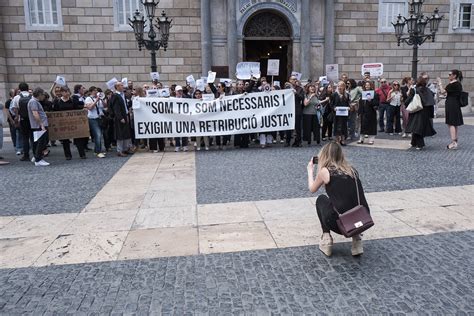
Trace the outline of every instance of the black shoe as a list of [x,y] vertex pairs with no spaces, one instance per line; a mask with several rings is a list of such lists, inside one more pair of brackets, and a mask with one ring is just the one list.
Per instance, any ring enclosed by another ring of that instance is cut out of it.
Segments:
[[20,159],[20,161],[30,161],[30,157],[28,156],[22,156]]
[[301,144],[296,142],[294,142],[292,146],[293,147],[301,147]]
[[284,147],[290,147],[290,143],[285,143]]
[[86,146],[85,149],[85,151],[91,151],[92,149]]
[[84,156],[80,156],[80,159],[86,159],[88,157]]
[[68,156],[64,158],[67,160],[71,160],[73,158],[69,156]]

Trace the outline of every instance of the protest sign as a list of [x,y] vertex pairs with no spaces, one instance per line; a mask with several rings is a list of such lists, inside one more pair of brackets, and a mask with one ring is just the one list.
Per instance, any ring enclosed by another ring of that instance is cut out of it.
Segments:
[[226,87],[231,87],[232,83],[232,79],[228,78],[222,78],[221,77],[220,82],[225,84]]
[[362,94],[362,100],[369,100],[374,98],[374,90],[366,90],[368,91],[363,91]]
[[159,91],[159,96],[164,97],[170,97],[170,89],[168,88],[165,88],[157,90]]
[[113,77],[115,78],[110,79],[106,84],[109,89],[111,90],[115,90],[115,85],[118,81],[119,82],[117,78]]
[[151,72],[150,75],[152,81],[159,81],[160,76],[158,72]]
[[268,92],[263,92],[244,95],[228,96],[210,101],[204,101],[197,99],[167,98],[137,98],[140,105],[138,109],[134,111],[135,134],[137,138],[174,137],[207,136],[267,132],[293,129],[295,122],[295,107],[293,91],[288,89]]
[[194,88],[195,86],[196,88],[196,82],[193,75],[189,75],[186,79],[186,81],[189,85],[190,86]]
[[214,94],[202,94],[202,100],[205,101],[211,101],[215,99],[215,98]]
[[196,79],[196,89],[202,91],[204,91],[205,87],[205,84],[203,80],[202,79],[198,79],[197,81]]
[[128,78],[122,78],[121,83],[122,81],[122,84],[126,87],[128,87]]
[[273,85],[281,88],[280,83],[280,81],[274,81]]
[[349,108],[347,107],[335,107],[336,115],[337,116],[348,116],[349,114],[348,112]]
[[329,64],[327,65],[326,66],[326,77],[328,81],[330,81],[337,82],[339,79],[339,75],[338,64]]
[[46,112],[48,119],[48,124],[49,140],[56,140],[88,137],[90,136],[88,120],[87,111],[83,110],[73,110],[69,111]]
[[298,72],[294,71],[292,71],[291,76],[295,76],[298,81],[301,80],[302,74]]
[[236,71],[236,75],[237,79],[245,80],[249,80],[253,75],[256,79],[260,77],[260,63],[258,62],[241,62],[237,64]]
[[146,90],[146,96],[149,97],[159,97],[161,96],[159,90],[157,89],[150,89]]
[[383,64],[381,63],[366,63],[368,64],[363,64],[361,67],[361,73],[363,76],[365,72],[369,72],[371,77],[379,77],[383,75]]
[[267,75],[270,76],[278,76],[279,74],[279,62],[281,62],[277,59],[268,59],[267,70]]
[[210,71],[208,72],[207,83],[214,83],[216,78],[217,73],[215,72]]
[[64,77],[58,75],[56,78],[55,83],[60,86],[66,86],[66,81]]

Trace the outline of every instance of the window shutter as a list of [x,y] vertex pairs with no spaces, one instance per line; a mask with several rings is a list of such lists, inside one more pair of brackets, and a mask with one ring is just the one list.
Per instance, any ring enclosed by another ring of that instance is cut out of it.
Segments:
[[455,2],[451,5],[453,5],[452,24],[452,29],[455,30],[459,28],[459,20],[460,8],[460,4],[457,2]]
[[470,29],[473,30],[474,30],[474,4],[471,4],[471,10],[470,25]]

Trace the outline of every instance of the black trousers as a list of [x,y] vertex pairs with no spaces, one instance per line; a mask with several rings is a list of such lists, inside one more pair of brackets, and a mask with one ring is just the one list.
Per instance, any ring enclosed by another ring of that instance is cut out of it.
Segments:
[[323,233],[328,233],[332,231],[338,234],[342,234],[341,233],[337,225],[336,221],[338,217],[337,213],[333,209],[333,207],[330,201],[328,196],[324,195],[319,195],[316,200],[316,208],[318,216],[322,229]]
[[425,146],[424,137],[418,134],[412,133],[411,145],[414,147],[418,147],[421,148]]
[[223,136],[216,136],[216,145],[221,146],[225,146],[229,144],[231,139],[231,136],[229,135],[225,135]]
[[393,133],[394,131],[394,122],[395,124],[395,133],[400,133],[402,130],[401,126],[401,122],[400,107],[398,106],[392,106],[390,105],[387,111],[388,115],[387,116],[387,125],[386,132],[389,133]]
[[[295,142],[293,143],[297,144],[301,144],[302,134],[302,125],[303,115],[301,114],[295,114],[295,128],[294,130],[296,134]],[[286,132],[286,143],[288,144],[290,143],[292,138],[293,130],[289,130],[287,131]]]
[[[48,143],[49,141],[49,137],[47,127],[45,132],[37,141],[33,143],[33,152],[35,159],[36,163],[43,159],[43,153],[47,148]],[[41,129],[34,129],[31,131],[41,131]]]
[[334,122],[331,122],[327,121],[327,119],[323,117],[322,135],[322,138],[326,138],[326,131],[327,133],[327,137],[332,137],[333,123]]
[[152,150],[158,150],[158,147],[160,151],[164,151],[165,147],[165,139],[161,138],[153,138],[149,139],[149,149]]
[[[74,143],[76,146],[80,157],[84,157],[86,156],[85,151],[85,147],[87,143],[84,138],[77,138],[79,139],[74,139]],[[70,147],[71,141],[68,139],[64,140],[60,140],[61,143],[63,147],[64,154],[66,158],[72,158],[72,155]]]
[[320,126],[318,118],[316,114],[303,114],[303,140],[308,142],[308,144],[310,144],[312,140],[317,140],[316,141],[319,145],[320,141]]
[[20,130],[22,135],[23,149],[23,153],[24,157],[29,157],[30,145],[30,144],[34,145],[33,138],[33,133],[28,119],[21,119],[20,122]]

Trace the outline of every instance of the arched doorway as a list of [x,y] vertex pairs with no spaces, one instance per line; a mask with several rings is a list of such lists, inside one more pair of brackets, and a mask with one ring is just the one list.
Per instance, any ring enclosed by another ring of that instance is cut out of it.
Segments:
[[263,10],[257,12],[246,21],[243,31],[243,57],[245,61],[253,61],[260,62],[262,76],[267,75],[267,65],[268,59],[280,59],[279,76],[276,76],[272,79],[280,81],[283,86],[292,70],[292,32],[291,27],[285,18],[276,11],[268,10]]

